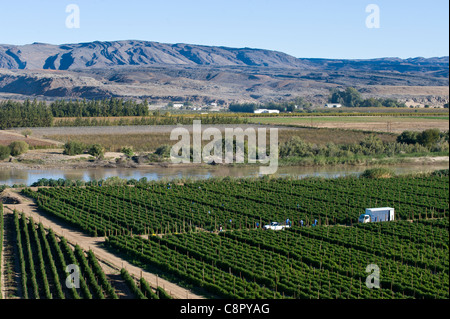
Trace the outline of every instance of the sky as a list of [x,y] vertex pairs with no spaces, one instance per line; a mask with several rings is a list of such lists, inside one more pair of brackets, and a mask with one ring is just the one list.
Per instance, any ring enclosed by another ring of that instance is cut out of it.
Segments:
[[[386,57],[432,57],[449,55],[449,5],[447,0],[341,0],[337,1],[325,0],[304,1],[300,0],[171,0],[160,1],[150,0],[38,0],[0,0],[0,43],[22,45],[37,42],[59,44],[98,41],[131,40],[143,40],[167,43],[184,43],[242,48],[247,47],[281,51],[299,58],[364,59]],[[69,28],[66,20],[73,21],[73,11],[66,12],[67,5],[76,4],[79,9],[79,28]],[[376,5],[379,13],[365,9],[372,4]]]

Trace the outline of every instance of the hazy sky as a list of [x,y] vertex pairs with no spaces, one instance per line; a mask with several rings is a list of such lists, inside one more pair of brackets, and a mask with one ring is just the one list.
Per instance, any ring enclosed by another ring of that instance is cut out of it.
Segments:
[[[312,1],[288,0],[169,0],[162,1],[146,0],[128,0],[124,1],[110,0],[0,0],[0,44],[27,44],[38,42],[55,44],[136,39],[169,43],[181,43],[269,49],[285,52],[296,57],[323,58],[356,58],[438,56],[449,55],[449,0],[344,0],[334,1],[316,0]],[[65,13],[68,4],[77,4],[80,10],[80,28],[66,28],[66,19],[70,13]],[[366,18],[371,14],[366,12],[368,4],[376,4],[380,10],[380,28],[366,28]]]

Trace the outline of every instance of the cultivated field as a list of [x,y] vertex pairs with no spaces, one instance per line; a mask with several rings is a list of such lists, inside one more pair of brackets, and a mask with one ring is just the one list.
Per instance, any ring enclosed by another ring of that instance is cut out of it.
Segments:
[[249,118],[249,122],[265,124],[297,126],[307,126],[319,128],[336,128],[350,130],[358,130],[382,132],[401,133],[406,130],[413,131],[424,131],[422,130],[437,128],[442,131],[449,131],[449,116],[435,116],[431,115],[416,117],[410,116],[406,117],[386,116],[345,116],[295,117],[263,117],[259,118],[255,117]]
[[[434,174],[376,179],[355,178],[320,179],[312,178],[299,180],[287,179],[230,180],[224,181],[212,180],[182,183],[153,183],[130,186],[44,188],[23,190],[24,195],[34,198],[43,216],[52,216],[55,223],[69,224],[91,238],[105,238],[105,244],[110,252],[121,256],[146,270],[157,271],[165,278],[190,287],[210,297],[243,298],[323,298],[328,299],[351,298],[448,298],[449,259],[448,242],[448,177]],[[357,220],[364,207],[396,207],[396,221],[358,225]],[[381,289],[370,289],[365,286],[366,266],[374,263],[382,270]],[[262,226],[272,221],[284,222],[288,218],[293,228],[278,232],[261,230]]]

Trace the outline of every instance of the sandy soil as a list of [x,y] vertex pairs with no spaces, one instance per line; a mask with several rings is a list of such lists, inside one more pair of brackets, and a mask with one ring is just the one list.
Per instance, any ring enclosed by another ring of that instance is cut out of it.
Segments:
[[[31,150],[21,155],[16,157],[11,161],[6,160],[0,163],[0,168],[32,169],[39,169],[44,167],[49,168],[68,168],[66,169],[75,168],[108,167],[116,167],[116,159],[124,157],[124,154],[116,152],[106,152],[103,160],[98,160],[88,154],[84,154],[72,156],[64,155],[62,149],[39,149],[37,150]],[[123,167],[135,167],[136,165],[129,163],[124,163]]]
[[0,145],[9,145],[11,142],[16,141],[24,141],[31,146],[43,146],[62,145],[63,143],[43,138],[31,137],[33,136],[26,137],[16,131],[8,131],[0,130]]
[[20,212],[24,212],[26,216],[32,217],[35,222],[42,223],[45,228],[51,228],[58,235],[65,237],[69,243],[74,245],[78,244],[82,249],[86,251],[90,249],[94,252],[99,261],[109,266],[110,272],[114,273],[123,267],[132,275],[137,278],[144,277],[152,287],[160,286],[175,298],[182,299],[203,299],[204,297],[195,294],[191,291],[181,287],[173,283],[158,277],[158,276],[133,265],[125,260],[114,255],[103,248],[102,245],[105,241],[105,237],[92,237],[85,235],[42,211],[40,211],[34,202],[30,199],[23,196],[12,190],[7,190],[2,194],[3,198],[7,196],[18,200],[20,204],[8,204],[4,206],[6,213],[11,213],[14,209]]

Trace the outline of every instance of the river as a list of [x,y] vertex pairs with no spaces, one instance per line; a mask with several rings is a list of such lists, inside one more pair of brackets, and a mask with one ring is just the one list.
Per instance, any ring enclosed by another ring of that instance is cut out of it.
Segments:
[[[42,178],[51,179],[59,179],[59,178],[85,181],[105,179],[109,177],[117,176],[124,179],[134,179],[138,180],[145,177],[149,180],[169,180],[185,178],[194,179],[205,179],[213,177],[256,177],[260,176],[258,166],[240,166],[230,167],[219,167],[197,168],[189,167],[171,168],[157,167],[141,169],[119,168],[64,169],[22,169],[0,168],[0,185],[3,184],[9,185],[20,184],[30,185]],[[359,175],[369,167],[361,166],[341,165],[343,166],[321,166],[305,167],[289,166],[279,167],[276,176],[293,176],[297,177],[318,176],[329,178],[351,175]],[[386,166],[391,169],[397,174],[403,174],[419,172],[428,172],[440,169],[449,169],[448,163],[434,163],[427,165],[401,164]]]

